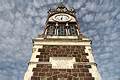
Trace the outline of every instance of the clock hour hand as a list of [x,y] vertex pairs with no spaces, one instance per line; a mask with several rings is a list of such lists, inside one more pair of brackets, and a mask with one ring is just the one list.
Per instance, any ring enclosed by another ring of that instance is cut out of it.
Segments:
[[61,21],[63,18],[64,17],[61,17]]

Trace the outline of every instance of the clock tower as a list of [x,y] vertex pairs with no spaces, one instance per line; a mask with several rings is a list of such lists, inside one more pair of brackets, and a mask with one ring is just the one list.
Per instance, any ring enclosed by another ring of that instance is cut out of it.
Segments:
[[25,72],[24,80],[101,80],[100,77],[100,75],[97,69],[97,65],[94,60],[94,58],[92,52],[91,44],[91,40],[83,35],[80,31],[79,27],[80,27],[78,22],[76,18],[75,11],[72,7],[72,9],[67,8],[61,3],[55,8],[57,9],[50,9],[48,12],[48,17],[45,26],[44,33],[38,36],[37,38],[33,39],[33,45],[32,56],[30,60],[28,65],[28,69],[26,73]]

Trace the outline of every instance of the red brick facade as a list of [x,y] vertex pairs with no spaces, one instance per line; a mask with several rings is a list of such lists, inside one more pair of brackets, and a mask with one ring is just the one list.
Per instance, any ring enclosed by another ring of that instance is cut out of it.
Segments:
[[[91,67],[91,65],[85,64],[76,64],[72,65],[75,67],[72,69],[54,69],[52,68],[52,64],[37,64],[36,68],[33,68],[33,77],[32,75],[31,80],[41,80],[41,78],[45,77],[46,79],[44,80],[58,80],[58,78],[60,78],[59,80],[95,80],[93,76],[92,78],[91,72],[90,74],[89,70]],[[39,58],[39,62],[49,62],[49,58],[52,57],[75,57],[76,62],[82,62],[86,63],[90,61],[87,59],[88,53],[85,53],[85,46],[64,46],[60,45],[62,46],[50,45],[46,45],[42,47],[44,48],[42,49],[38,49],[38,52],[40,52],[40,55],[37,55],[36,58]]]

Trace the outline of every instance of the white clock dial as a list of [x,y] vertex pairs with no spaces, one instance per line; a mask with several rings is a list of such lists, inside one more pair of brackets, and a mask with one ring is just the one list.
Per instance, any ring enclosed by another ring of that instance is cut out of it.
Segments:
[[70,20],[70,16],[65,14],[59,14],[55,15],[53,19],[56,21],[64,22],[65,21],[69,21]]
[[55,17],[56,19],[57,20],[62,21],[66,21],[70,18],[68,16],[64,15],[59,15]]

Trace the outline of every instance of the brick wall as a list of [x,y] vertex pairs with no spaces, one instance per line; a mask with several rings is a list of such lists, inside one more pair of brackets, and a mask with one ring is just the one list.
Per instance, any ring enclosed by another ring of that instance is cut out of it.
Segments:
[[[72,69],[52,69],[52,64],[37,64],[36,68],[33,68],[33,77],[32,75],[31,80],[41,80],[41,78],[44,78],[46,80],[58,80],[58,78],[62,78],[59,80],[94,80],[94,76],[93,78],[90,72],[89,74],[89,68],[91,68],[91,65],[77,64],[72,65],[75,67]],[[48,45],[44,46],[43,45],[43,49],[38,49],[38,52],[40,52],[40,55],[37,55],[36,58],[39,58],[40,63],[41,62],[49,62],[49,58],[52,57],[75,57],[76,62],[89,62],[88,58],[87,60],[88,53],[85,53],[85,46],[64,46],[60,45],[62,46],[51,45],[47,46]]]

